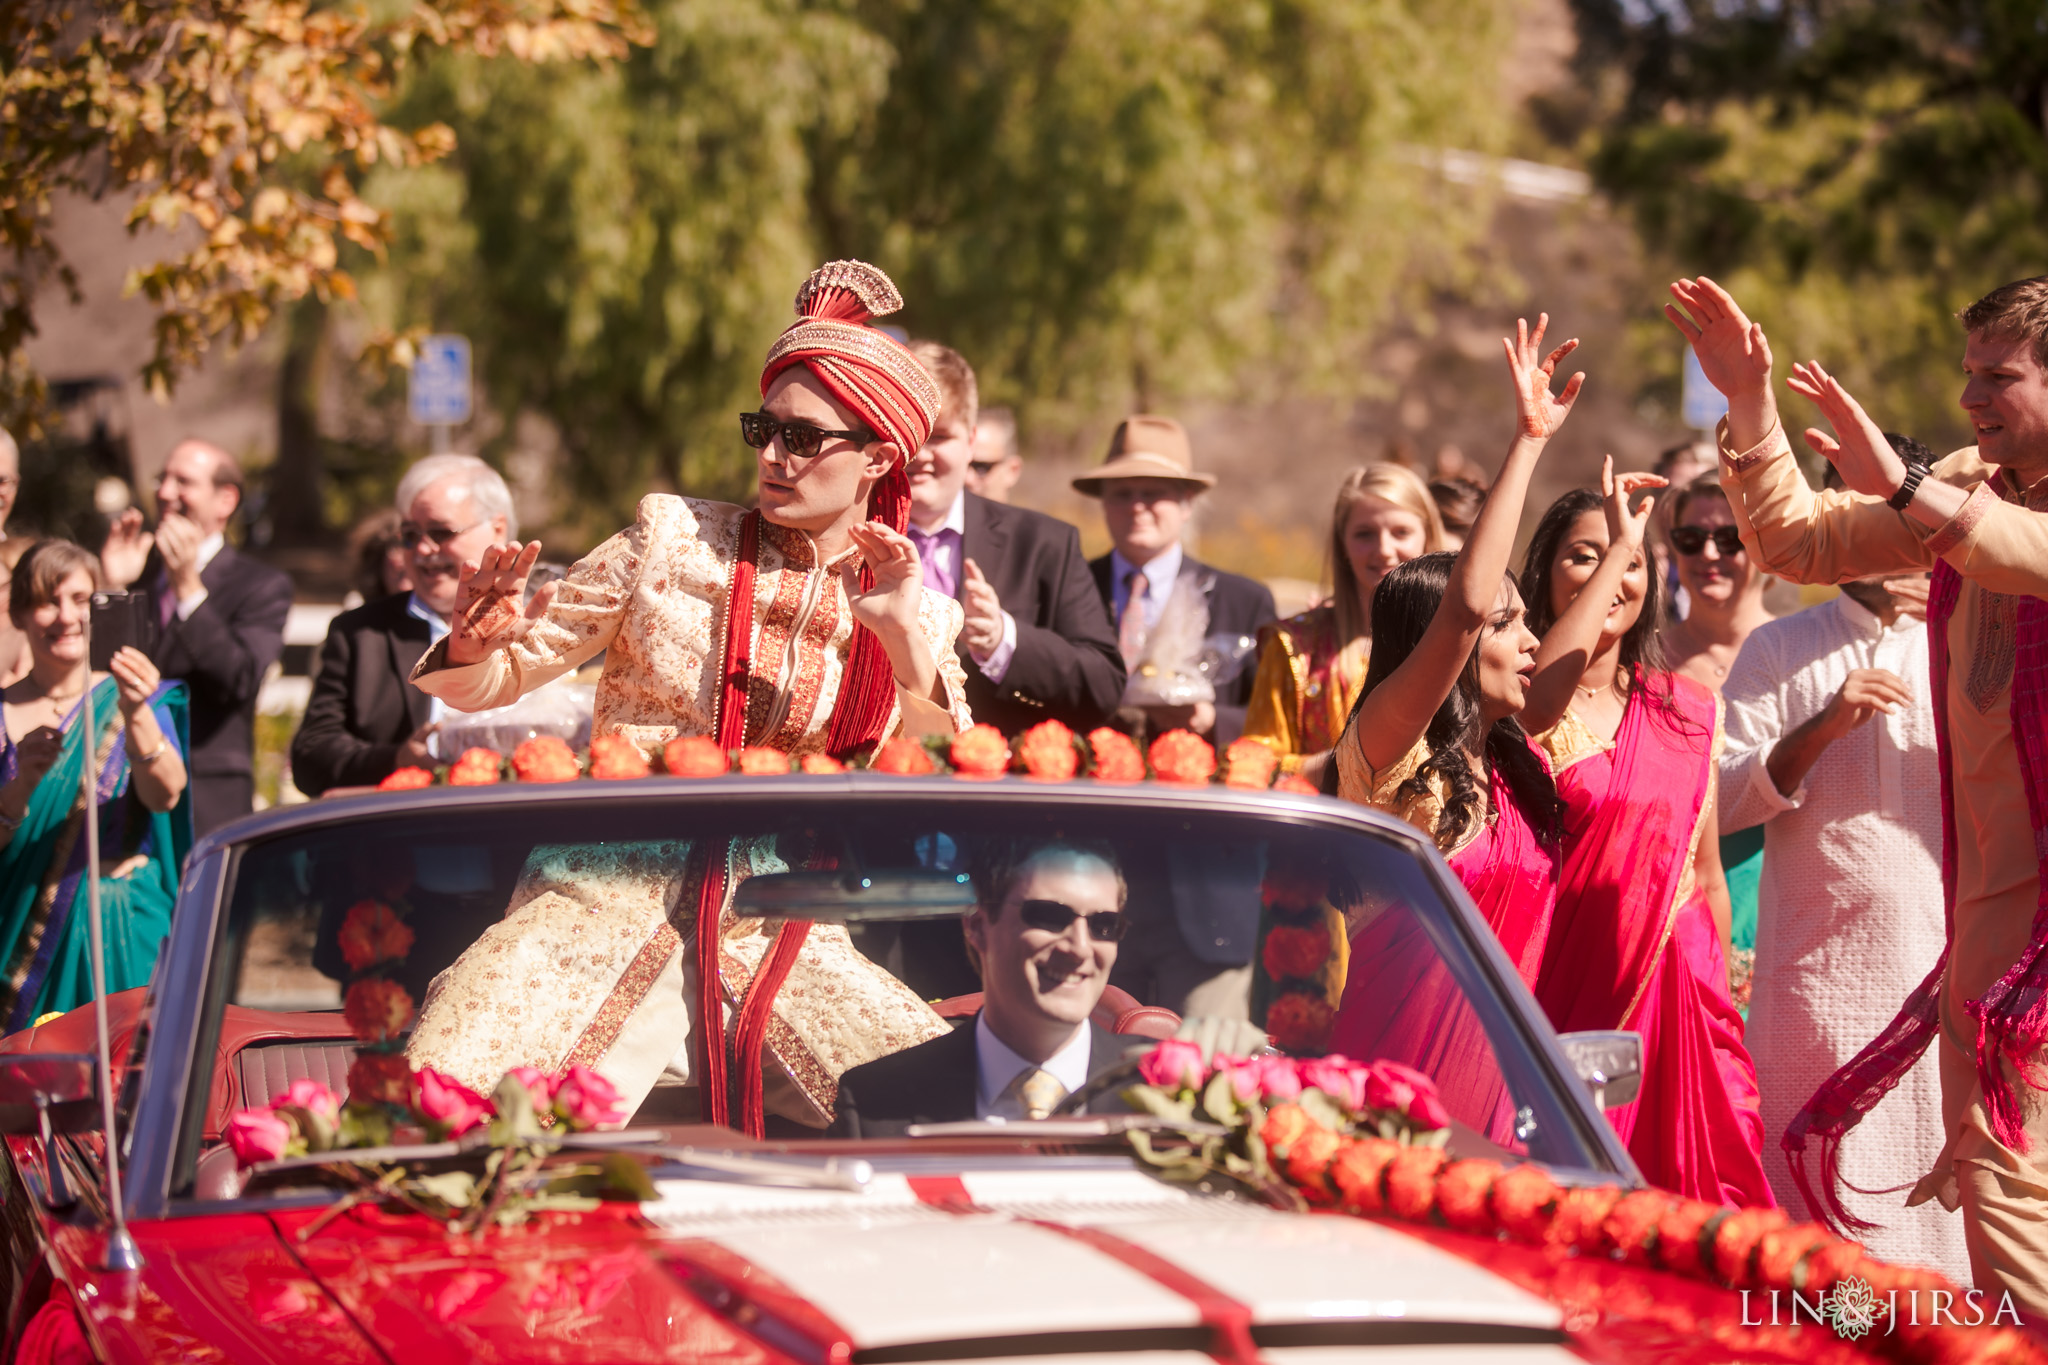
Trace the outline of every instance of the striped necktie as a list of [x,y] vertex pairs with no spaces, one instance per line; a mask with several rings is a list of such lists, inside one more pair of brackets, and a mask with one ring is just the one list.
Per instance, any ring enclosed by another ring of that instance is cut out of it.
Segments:
[[1118,643],[1121,656],[1128,670],[1134,670],[1143,654],[1146,632],[1144,607],[1149,585],[1142,569],[1133,569],[1126,577],[1127,599],[1118,624]]

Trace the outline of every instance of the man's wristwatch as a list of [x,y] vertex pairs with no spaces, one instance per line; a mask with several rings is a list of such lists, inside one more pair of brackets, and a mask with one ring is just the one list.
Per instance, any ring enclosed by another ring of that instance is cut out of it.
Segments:
[[1905,476],[1899,488],[1886,504],[1896,511],[1904,512],[1912,501],[1920,484],[1932,471],[1927,464],[1917,461],[1908,461]]

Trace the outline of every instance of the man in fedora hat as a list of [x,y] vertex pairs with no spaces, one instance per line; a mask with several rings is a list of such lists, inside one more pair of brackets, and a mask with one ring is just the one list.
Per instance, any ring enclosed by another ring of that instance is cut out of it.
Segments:
[[[1216,483],[1215,476],[1193,469],[1189,438],[1179,423],[1163,416],[1131,416],[1117,428],[1105,464],[1072,482],[1079,492],[1100,499],[1114,549],[1089,564],[1115,627],[1126,670],[1138,670],[1147,656],[1148,637],[1160,627],[1177,590],[1206,607],[1206,637],[1251,638],[1277,615],[1272,592],[1254,580],[1202,564],[1185,553],[1181,541],[1196,498]],[[1214,702],[1143,707],[1150,732],[1185,726],[1225,747],[1241,734],[1253,679],[1252,669],[1245,668],[1216,685]]]

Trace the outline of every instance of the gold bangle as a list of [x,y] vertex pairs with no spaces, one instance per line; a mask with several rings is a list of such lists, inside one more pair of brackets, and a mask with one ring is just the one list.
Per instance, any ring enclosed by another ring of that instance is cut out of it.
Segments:
[[133,755],[135,760],[147,766],[152,766],[163,757],[170,746],[167,737],[160,737],[160,742],[154,751],[148,754],[142,754],[138,753]]

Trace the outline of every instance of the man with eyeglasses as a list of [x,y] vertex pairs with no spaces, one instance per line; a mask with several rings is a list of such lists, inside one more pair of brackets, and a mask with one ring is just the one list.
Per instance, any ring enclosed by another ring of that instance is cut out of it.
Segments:
[[394,502],[402,520],[398,533],[414,587],[337,616],[330,627],[306,712],[291,748],[292,779],[299,790],[314,797],[336,787],[375,785],[401,766],[434,766],[430,742],[446,708],[413,684],[408,677],[428,649],[447,634],[459,592],[461,566],[478,561],[485,550],[517,536],[517,522],[510,491],[499,474],[475,455],[439,454],[415,462],[400,481]]
[[188,438],[171,450],[154,489],[159,516],[154,532],[144,531],[141,511],[131,508],[114,520],[100,555],[108,588],[147,590],[155,607],[158,633],[149,654],[165,679],[184,679],[190,692],[190,785],[195,836],[252,810],[255,704],[265,674],[282,655],[284,627],[294,593],[289,577],[227,544],[226,530],[243,501],[244,474],[236,460],[216,444]]
[[[849,1070],[840,1078],[834,1134],[852,1137],[896,1136],[911,1124],[990,1119],[1040,1119],[1093,1078],[1116,1067],[1152,1040],[1114,1034],[1091,1019],[1109,981],[1124,930],[1127,889],[1114,852],[1103,844],[1058,840],[1040,844],[992,848],[976,861],[973,874],[978,904],[963,926],[981,973],[983,1005],[973,1021],[920,1045]],[[1085,1106],[1090,1112],[1121,1112],[1124,1104],[1112,1091]]]

